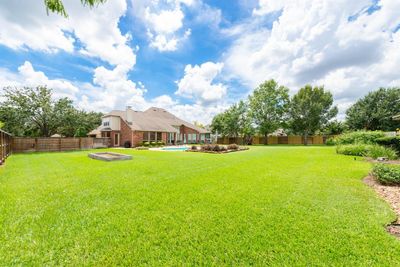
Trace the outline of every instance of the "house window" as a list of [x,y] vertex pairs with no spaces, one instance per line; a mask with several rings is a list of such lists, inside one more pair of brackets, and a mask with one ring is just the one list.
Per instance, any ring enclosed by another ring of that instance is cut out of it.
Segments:
[[109,126],[110,124],[110,122],[108,121],[104,121],[103,124],[103,126]]
[[156,139],[156,133],[154,132],[150,132],[150,141],[155,141]]
[[149,139],[149,132],[143,132],[143,141],[148,141]]
[[157,132],[157,141],[161,141],[162,139],[162,133],[161,132]]
[[107,138],[111,137],[111,132],[102,132],[101,135],[103,138]]

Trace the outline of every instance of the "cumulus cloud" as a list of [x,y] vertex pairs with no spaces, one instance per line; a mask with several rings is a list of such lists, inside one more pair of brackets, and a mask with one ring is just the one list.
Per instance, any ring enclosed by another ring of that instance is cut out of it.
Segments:
[[131,38],[129,34],[123,35],[118,27],[119,18],[126,13],[127,5],[125,0],[117,0],[109,1],[93,10],[83,7],[79,1],[71,0],[63,1],[69,13],[69,18],[67,19],[56,14],[51,14],[47,15],[43,2],[37,1],[25,1],[17,0],[15,1],[0,1],[0,43],[12,49],[29,49],[54,53],[60,51],[65,51],[71,53],[77,50],[84,55],[100,59],[114,65],[123,65],[127,68],[131,68],[135,65],[136,59],[134,52],[129,46],[128,43]]
[[[400,42],[399,33],[396,29],[400,23],[400,17],[398,11],[400,7],[400,2],[396,0],[381,0],[378,7],[371,8],[372,2],[368,0],[353,1],[335,0],[308,1],[304,0],[294,1],[279,1],[259,0],[259,6],[253,12],[252,20],[239,24],[225,31],[226,36],[236,38],[224,57],[225,68],[232,77],[238,78],[251,89],[264,80],[273,78],[295,90],[307,83],[316,84],[322,84],[333,93],[342,113],[355,99],[380,86],[387,86],[393,83],[398,77],[400,50]],[[280,12],[277,18],[270,27],[261,26],[272,16],[276,16],[276,12]]]
[[18,67],[18,73],[13,73],[6,69],[0,69],[0,88],[11,86],[11,87],[20,86],[28,86],[35,87],[39,85],[45,85],[49,88],[53,89],[53,93],[56,98],[67,97],[77,101],[77,95],[79,91],[78,87],[74,86],[71,82],[63,79],[50,79],[41,71],[36,71],[28,60],[24,64]]
[[224,65],[221,63],[206,62],[200,65],[186,65],[184,72],[184,77],[180,80],[176,82],[178,87],[178,89],[175,94],[184,97],[194,99],[198,103],[205,103],[214,102],[222,99],[226,95],[227,91],[226,86],[221,83],[213,83],[216,78],[221,72]]

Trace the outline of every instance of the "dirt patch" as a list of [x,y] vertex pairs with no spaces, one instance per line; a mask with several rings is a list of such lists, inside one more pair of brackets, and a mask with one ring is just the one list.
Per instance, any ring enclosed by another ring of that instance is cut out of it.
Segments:
[[364,183],[372,187],[378,194],[380,196],[388,202],[391,206],[397,215],[397,220],[391,224],[387,226],[388,232],[400,238],[400,186],[389,186],[380,184],[373,176],[369,175],[363,179]]

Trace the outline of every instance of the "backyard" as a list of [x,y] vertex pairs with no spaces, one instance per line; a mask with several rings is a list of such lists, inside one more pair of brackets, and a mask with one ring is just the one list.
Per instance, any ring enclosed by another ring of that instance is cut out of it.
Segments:
[[132,155],[134,160],[111,162],[98,161],[88,158],[88,151],[53,153],[16,154],[8,158],[5,166],[0,167],[0,258],[3,265],[181,265],[283,265],[397,265],[400,260],[400,241],[386,232],[385,225],[395,220],[395,215],[386,202],[380,199],[373,190],[361,181],[370,172],[371,164],[358,158],[336,154],[334,147],[258,146],[246,151],[227,154],[216,154],[122,150],[109,150]]

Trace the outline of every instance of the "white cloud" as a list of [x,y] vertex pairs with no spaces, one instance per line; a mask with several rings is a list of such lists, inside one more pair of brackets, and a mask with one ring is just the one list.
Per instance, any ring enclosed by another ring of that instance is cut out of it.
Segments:
[[46,52],[57,52],[61,50],[71,53],[78,49],[80,53],[87,56],[99,58],[113,65],[122,65],[131,68],[135,65],[136,60],[134,52],[128,45],[130,38],[129,34],[123,36],[119,29],[118,24],[120,17],[126,13],[127,5],[125,0],[119,0],[107,1],[104,5],[100,5],[93,10],[83,6],[79,1],[71,0],[63,1],[69,14],[68,19],[56,14],[46,14],[46,10],[42,1],[0,1],[0,43],[13,49],[31,49]]
[[36,71],[32,65],[29,61],[25,61],[25,63],[18,68],[18,73],[13,73],[6,69],[0,69],[0,88],[11,86],[28,86],[35,87],[39,85],[46,86],[49,88],[53,89],[53,93],[56,98],[67,97],[71,98],[73,100],[77,100],[77,96],[79,89],[70,82],[66,80],[62,79],[50,79],[41,71]]
[[226,95],[227,91],[226,86],[221,83],[213,83],[214,79],[220,74],[224,65],[220,63],[207,62],[200,65],[194,65],[196,66],[188,65],[186,66],[184,72],[184,77],[180,80],[176,82],[178,86],[178,91],[177,89],[176,94],[186,98],[190,98],[194,99],[198,103],[205,103],[214,102],[222,99]]
[[[380,86],[390,86],[398,77],[398,70],[400,66],[400,32],[392,32],[400,23],[400,2],[396,0],[383,0],[379,2],[380,8],[369,14],[367,11],[372,2],[368,0],[353,1],[333,0],[308,1],[304,0],[288,1],[278,1],[260,0],[258,8],[254,10],[252,19],[224,31],[225,35],[234,38],[233,44],[224,56],[225,70],[233,78],[237,78],[250,88],[254,88],[262,81],[273,78],[280,82],[296,90],[307,83],[316,84],[324,84],[326,88],[332,91],[342,114],[348,105],[369,91],[373,90]],[[277,14],[276,11],[280,11],[278,19],[269,27],[261,26]],[[357,14],[355,21],[348,19]]]

